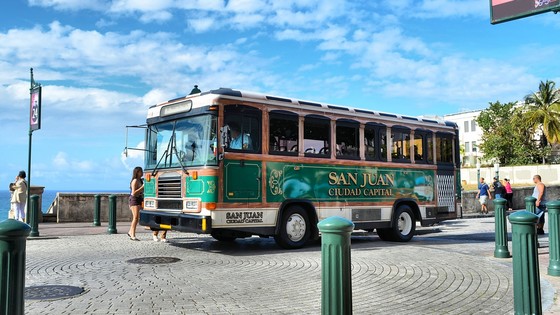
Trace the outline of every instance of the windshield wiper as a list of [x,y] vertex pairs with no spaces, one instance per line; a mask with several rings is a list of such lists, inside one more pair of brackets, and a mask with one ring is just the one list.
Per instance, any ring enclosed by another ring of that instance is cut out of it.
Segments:
[[171,138],[166,149],[164,153],[159,160],[154,169],[152,172],[152,176],[156,175],[160,165],[161,161],[165,158],[165,163],[167,166],[167,160],[169,157],[169,164],[171,167],[172,163],[173,152],[183,171],[186,175],[190,175],[186,167],[182,162],[181,158],[180,158],[176,148],[176,136],[175,129],[176,125],[174,122]]

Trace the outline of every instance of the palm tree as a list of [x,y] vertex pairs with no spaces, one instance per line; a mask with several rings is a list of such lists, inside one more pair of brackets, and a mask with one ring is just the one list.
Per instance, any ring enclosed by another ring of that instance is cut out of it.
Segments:
[[544,136],[542,140],[543,145],[560,143],[560,90],[555,88],[555,82],[547,80],[546,82],[540,82],[539,87],[539,91],[526,96],[525,99],[525,105],[523,109],[523,119],[528,126],[535,130],[541,130]]

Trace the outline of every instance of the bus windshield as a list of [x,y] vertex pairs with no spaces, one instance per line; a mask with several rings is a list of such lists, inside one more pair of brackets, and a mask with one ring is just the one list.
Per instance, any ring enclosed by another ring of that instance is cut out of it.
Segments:
[[212,115],[204,115],[200,116],[190,117],[155,124],[148,126],[148,140],[145,169],[187,167],[194,166],[217,165],[216,151],[217,145],[217,118]]

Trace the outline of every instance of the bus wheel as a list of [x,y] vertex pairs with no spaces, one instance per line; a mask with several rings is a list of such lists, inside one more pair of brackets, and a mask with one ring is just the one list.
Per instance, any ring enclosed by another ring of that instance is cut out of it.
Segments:
[[283,248],[290,249],[300,248],[304,246],[309,239],[311,232],[308,216],[305,210],[299,206],[292,206],[284,212],[280,225],[279,233],[274,236],[276,243]]
[[218,232],[213,232],[212,231],[211,236],[218,241],[225,242],[231,242],[235,241],[237,237],[230,235]]
[[415,232],[416,224],[414,217],[413,211],[409,206],[405,205],[400,205],[397,209],[395,214],[393,218],[392,227],[388,228],[377,229],[377,233],[379,237],[383,240],[389,241],[404,242],[410,241],[413,237]]

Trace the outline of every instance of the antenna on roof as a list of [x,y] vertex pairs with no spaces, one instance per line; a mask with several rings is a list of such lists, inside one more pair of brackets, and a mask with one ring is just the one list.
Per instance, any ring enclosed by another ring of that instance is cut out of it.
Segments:
[[194,85],[194,87],[191,91],[189,95],[191,95],[201,93],[201,91],[202,90],[198,89],[198,85]]

